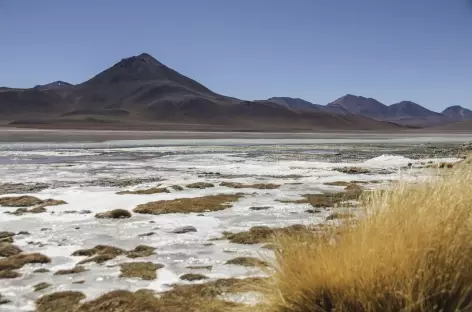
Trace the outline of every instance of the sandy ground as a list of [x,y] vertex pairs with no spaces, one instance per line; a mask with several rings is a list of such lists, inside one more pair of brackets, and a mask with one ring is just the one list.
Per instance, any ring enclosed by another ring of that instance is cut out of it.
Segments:
[[256,139],[260,140],[281,139],[299,139],[318,140],[322,139],[327,140],[334,139],[391,140],[406,139],[414,137],[419,139],[431,137],[436,138],[435,141],[441,140],[445,142],[451,142],[472,141],[472,132],[468,133],[452,132],[432,132],[424,130],[404,131],[396,133],[380,133],[369,131],[322,132],[303,133],[285,132],[274,133],[264,132],[207,132],[185,131],[145,131],[111,130],[84,130],[62,129],[58,130],[48,129],[30,129],[8,128],[0,128],[0,142],[101,142],[113,140],[135,140],[180,139],[192,140],[207,139]]

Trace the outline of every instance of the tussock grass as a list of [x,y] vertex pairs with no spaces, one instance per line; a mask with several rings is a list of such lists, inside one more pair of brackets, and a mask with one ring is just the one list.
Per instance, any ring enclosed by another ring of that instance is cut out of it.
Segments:
[[320,240],[309,234],[281,236],[277,238],[278,248],[276,252],[277,267],[267,304],[262,310],[272,312],[322,312],[329,311],[344,312],[392,312],[396,311],[429,312],[472,311],[472,170],[463,168],[420,185],[401,183],[388,191],[371,192],[363,201],[367,215],[355,224],[347,222],[342,233],[327,240]]
[[200,213],[210,211],[216,211],[225,209],[230,207],[232,202],[236,201],[243,196],[240,194],[221,194],[217,195],[210,195],[193,198],[182,198],[171,200],[162,200],[139,205],[133,210],[135,213],[150,214],[155,214],[155,215],[171,213]]

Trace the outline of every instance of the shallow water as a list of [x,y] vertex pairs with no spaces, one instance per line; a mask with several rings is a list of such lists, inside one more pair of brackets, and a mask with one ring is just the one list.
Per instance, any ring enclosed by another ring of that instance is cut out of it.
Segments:
[[[28,183],[33,182],[47,183],[50,187],[32,195],[42,199],[51,198],[64,200],[69,204],[47,208],[46,213],[17,216],[4,213],[17,208],[0,207],[0,231],[29,231],[31,236],[15,236],[15,244],[26,252],[40,252],[52,258],[52,263],[45,265],[27,265],[17,271],[23,274],[21,278],[0,280],[0,293],[13,302],[1,306],[0,311],[30,311],[34,309],[34,301],[43,294],[65,290],[80,290],[90,299],[113,289],[130,289],[148,288],[160,291],[168,289],[170,284],[179,282],[179,276],[190,272],[189,265],[212,265],[212,270],[191,270],[214,278],[255,276],[265,274],[259,269],[223,264],[228,260],[238,256],[256,256],[271,261],[272,253],[260,245],[242,245],[230,243],[226,240],[208,241],[222,236],[223,231],[243,231],[257,225],[282,226],[293,224],[315,224],[325,222],[330,210],[310,214],[305,211],[311,208],[308,204],[284,204],[277,200],[300,199],[301,195],[333,191],[342,191],[342,187],[324,185],[328,181],[385,181],[380,184],[365,184],[368,188],[385,186],[389,181],[401,179],[422,179],[428,177],[425,172],[413,167],[429,160],[427,152],[411,142],[420,142],[410,139],[404,140],[397,139],[389,144],[370,141],[282,140],[238,140],[144,141],[79,144],[0,144],[0,182]],[[218,194],[232,194],[242,192],[244,196],[227,209],[203,214],[174,214],[156,215],[134,214],[131,219],[111,220],[94,218],[95,213],[118,208],[131,210],[137,205],[153,201]],[[54,276],[53,271],[71,268],[85,257],[71,257],[75,250],[92,247],[99,244],[111,245],[130,250],[140,244],[156,247],[156,255],[144,258],[131,259],[120,256],[102,265],[92,263],[84,265],[89,271],[73,275]],[[152,261],[166,266],[158,271],[158,278],[153,281],[119,277],[119,268],[116,264],[131,261]],[[214,183],[215,187],[200,190],[186,188],[181,191],[148,195],[117,195],[117,191],[146,188],[156,186],[184,185],[202,181]],[[218,185],[223,181],[250,183],[274,183],[282,185],[279,189],[270,190],[229,188]],[[349,175],[333,170],[345,166],[358,166],[370,170],[369,174]],[[198,232],[174,234],[173,229],[186,225],[194,226]],[[40,282],[52,283],[52,287],[40,292],[33,292],[32,286]],[[133,186],[110,186],[110,181],[144,182]],[[63,211],[91,209],[92,214],[68,214]],[[40,267],[51,269],[50,273],[37,274],[31,272]],[[251,206],[270,206],[267,210],[250,210]],[[455,161],[450,156],[442,159],[433,157],[432,161]],[[153,236],[141,237],[137,235],[155,231]],[[72,284],[79,280],[86,280],[85,284]],[[44,246],[33,245],[29,242],[41,242]],[[410,162],[414,169],[405,169]]]

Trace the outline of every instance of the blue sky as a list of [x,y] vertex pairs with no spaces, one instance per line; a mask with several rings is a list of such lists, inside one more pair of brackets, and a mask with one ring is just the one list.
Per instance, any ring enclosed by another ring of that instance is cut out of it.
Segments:
[[0,86],[27,87],[59,80],[77,83],[84,81],[125,57],[147,52],[163,63],[196,80],[219,93],[245,99],[262,99],[274,96],[299,97],[315,103],[325,104],[347,93],[376,98],[387,105],[403,100],[411,100],[438,111],[450,105],[461,105],[472,109],[472,7],[471,0],[251,0],[228,1],[222,0],[113,1],[109,0],[55,1],[0,0]]

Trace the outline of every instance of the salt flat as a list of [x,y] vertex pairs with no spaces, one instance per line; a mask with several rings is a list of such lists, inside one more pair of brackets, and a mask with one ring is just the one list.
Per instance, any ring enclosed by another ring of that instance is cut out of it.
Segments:
[[[389,182],[401,179],[418,180],[425,179],[435,173],[421,168],[430,163],[457,161],[457,142],[468,141],[468,136],[448,137],[371,138],[353,139],[342,138],[254,139],[172,140],[168,139],[69,143],[39,142],[35,143],[15,142],[0,144],[0,183],[41,184],[41,190],[35,190],[27,194],[42,199],[52,198],[67,201],[65,205],[46,207],[46,213],[12,215],[17,207],[0,207],[0,231],[27,231],[30,235],[16,235],[13,243],[25,252],[39,252],[53,259],[49,264],[29,264],[18,270],[20,277],[0,280],[0,293],[11,302],[1,306],[2,311],[34,311],[34,301],[42,295],[63,290],[77,290],[83,292],[89,300],[115,288],[133,290],[148,288],[157,291],[169,290],[172,283],[192,283],[178,279],[183,274],[193,272],[201,273],[212,279],[233,277],[264,276],[265,272],[259,268],[224,264],[229,260],[239,256],[257,257],[270,262],[273,255],[269,249],[261,248],[263,244],[248,245],[231,243],[227,239],[214,240],[222,237],[224,232],[241,232],[257,226],[281,227],[296,224],[306,225],[324,223],[333,209],[320,209],[319,213],[306,212],[312,208],[308,203],[289,203],[307,194],[342,191],[344,187],[325,184],[338,181],[357,181],[368,189],[387,186]],[[233,202],[228,209],[198,213],[174,213],[155,215],[133,213],[130,219],[97,219],[94,214],[119,208],[132,211],[137,205],[155,201],[241,193],[241,198]],[[70,275],[52,275],[57,270],[72,268],[87,257],[70,255],[75,251],[100,245],[114,246],[127,250],[143,244],[157,248],[154,255],[132,260],[121,255],[102,264],[92,263],[83,264],[87,271]],[[164,265],[153,281],[121,277],[118,264],[131,261],[150,261]],[[219,184],[229,181],[245,184],[278,184],[280,188],[264,189],[245,187],[237,189]],[[147,189],[155,186],[168,189],[168,193],[146,194],[117,194],[117,192]],[[344,167],[359,167],[365,169],[366,173],[348,174],[335,170]],[[196,231],[176,235],[173,230],[183,226],[194,226]],[[213,183],[213,187],[198,189],[186,187],[195,182]],[[33,292],[33,286],[41,282],[51,283],[51,287],[38,292]],[[211,269],[189,269],[188,266],[211,266]],[[47,268],[49,273],[33,273],[37,268]],[[19,196],[27,193],[8,193],[0,197]],[[148,237],[139,235],[153,232]],[[92,212],[82,214],[83,209]],[[176,190],[175,185],[183,187]]]

